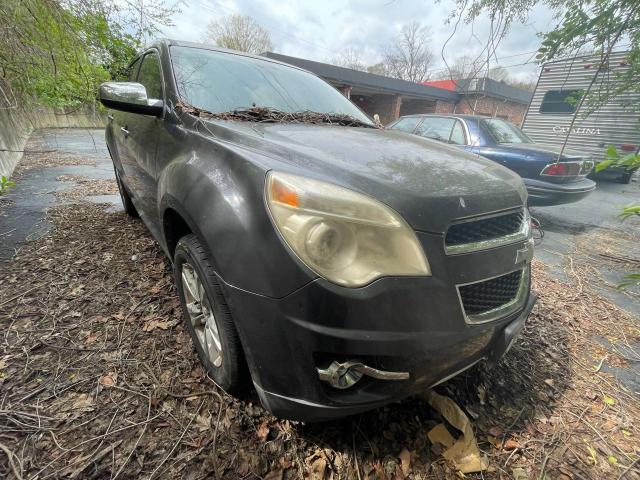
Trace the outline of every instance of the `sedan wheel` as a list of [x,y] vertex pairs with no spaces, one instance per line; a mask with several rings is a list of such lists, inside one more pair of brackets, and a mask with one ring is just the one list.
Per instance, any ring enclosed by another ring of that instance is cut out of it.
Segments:
[[214,312],[211,307],[211,303],[198,276],[198,274],[190,263],[186,262],[182,266],[182,283],[186,306],[187,311],[192,325],[198,340],[202,348],[206,353],[210,362],[216,367],[222,366],[222,346]]

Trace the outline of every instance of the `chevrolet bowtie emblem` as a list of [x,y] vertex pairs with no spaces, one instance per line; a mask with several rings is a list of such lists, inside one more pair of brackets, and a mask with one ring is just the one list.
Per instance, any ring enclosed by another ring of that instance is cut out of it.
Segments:
[[531,261],[533,258],[533,243],[530,239],[523,248],[517,250],[515,261],[514,263],[517,264],[521,263],[523,261]]

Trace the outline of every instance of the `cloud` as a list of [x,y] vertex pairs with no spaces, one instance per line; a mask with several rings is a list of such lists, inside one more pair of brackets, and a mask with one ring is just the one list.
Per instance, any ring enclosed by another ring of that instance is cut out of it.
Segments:
[[[270,32],[277,52],[319,61],[327,61],[336,56],[346,47],[360,51],[366,63],[372,64],[380,61],[383,49],[398,35],[403,26],[416,20],[431,30],[430,45],[436,57],[436,68],[443,69],[442,50],[445,43],[444,57],[450,62],[463,53],[467,55],[480,55],[487,40],[490,22],[485,18],[477,19],[472,26],[461,21],[455,34],[449,39],[453,31],[453,23],[447,23],[454,6],[451,0],[439,2],[403,0],[327,0],[308,2],[293,0],[186,0],[181,12],[174,20],[175,26],[166,28],[164,33],[169,37],[189,41],[202,41],[208,22],[235,13],[249,15]],[[540,41],[536,34],[551,25],[554,17],[546,8],[534,8],[526,25],[514,24],[496,51],[499,64],[507,67],[513,77],[524,79],[536,74],[538,68],[535,64],[519,65],[533,59],[531,52],[538,48]]]

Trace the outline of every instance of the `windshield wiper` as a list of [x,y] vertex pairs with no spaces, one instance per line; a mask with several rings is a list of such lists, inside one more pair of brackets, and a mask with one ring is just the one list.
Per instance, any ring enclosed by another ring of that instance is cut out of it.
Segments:
[[248,121],[262,123],[295,123],[328,124],[345,126],[375,128],[381,128],[374,124],[366,122],[346,114],[324,113],[311,111],[287,112],[268,107],[254,107],[240,108],[225,112],[214,113],[188,105],[181,103],[176,106],[186,112],[201,118],[211,119],[232,120]]

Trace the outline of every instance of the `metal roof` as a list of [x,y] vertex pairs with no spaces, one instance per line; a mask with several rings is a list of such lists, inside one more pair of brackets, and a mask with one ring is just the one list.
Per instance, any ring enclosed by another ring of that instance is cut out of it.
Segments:
[[474,94],[490,96],[528,105],[533,97],[533,92],[509,85],[503,82],[494,80],[489,78],[474,78],[472,79],[460,80],[456,82],[458,87],[457,91],[463,94]]
[[296,66],[309,71],[329,81],[378,91],[387,93],[391,92],[405,96],[435,100],[441,100],[455,102],[461,97],[457,93],[438,88],[398,79],[318,62],[271,52],[264,52],[262,56]]

